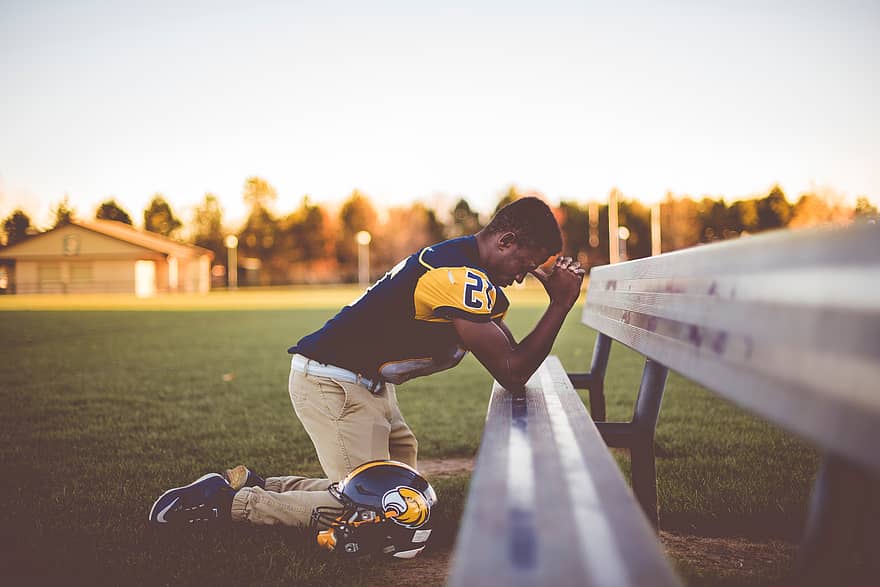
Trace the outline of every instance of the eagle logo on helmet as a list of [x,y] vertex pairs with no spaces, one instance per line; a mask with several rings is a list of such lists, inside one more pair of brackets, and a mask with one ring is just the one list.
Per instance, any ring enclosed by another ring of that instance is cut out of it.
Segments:
[[421,527],[429,520],[430,508],[429,502],[421,492],[411,487],[405,486],[399,486],[385,493],[382,500],[382,504],[385,512],[396,514],[391,518],[396,524],[413,529]]

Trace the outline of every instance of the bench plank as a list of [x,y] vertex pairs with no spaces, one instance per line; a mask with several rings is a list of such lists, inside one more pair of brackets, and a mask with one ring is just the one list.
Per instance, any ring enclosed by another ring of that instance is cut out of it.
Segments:
[[740,405],[821,446],[871,468],[880,470],[880,395],[880,229],[875,224],[832,230],[773,233],[592,269],[582,321],[648,357],[721,394]]
[[549,356],[528,383],[525,398],[514,398],[496,382],[493,388],[486,424],[458,540],[450,581],[450,585],[679,585],[679,581],[666,560],[653,532],[557,358]]

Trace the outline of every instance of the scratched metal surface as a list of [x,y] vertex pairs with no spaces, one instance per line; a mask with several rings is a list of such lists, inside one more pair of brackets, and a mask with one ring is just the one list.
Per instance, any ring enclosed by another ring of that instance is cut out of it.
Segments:
[[487,585],[679,585],[678,581],[665,558],[655,536],[556,357],[549,357],[529,382],[525,399],[514,399],[496,383],[458,540],[449,584],[456,586]]
[[880,226],[864,225],[845,229],[771,233],[593,269],[582,318],[583,322],[750,410],[830,450],[880,471],[880,389]]

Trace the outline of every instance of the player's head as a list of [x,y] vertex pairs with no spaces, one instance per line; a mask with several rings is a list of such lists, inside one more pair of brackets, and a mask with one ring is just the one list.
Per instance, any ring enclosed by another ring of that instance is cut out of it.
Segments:
[[541,200],[535,197],[526,197],[510,203],[497,212],[490,222],[481,232],[481,236],[488,244],[484,261],[493,283],[503,287],[509,285],[514,281],[521,282],[527,273],[540,265],[552,255],[558,254],[562,247],[562,238],[559,226],[550,208]]
[[519,246],[546,251],[545,258],[560,252],[562,247],[562,238],[560,229],[552,212],[545,202],[535,197],[524,197],[505,206],[498,211],[483,230],[490,234],[502,234],[508,232],[515,234]]

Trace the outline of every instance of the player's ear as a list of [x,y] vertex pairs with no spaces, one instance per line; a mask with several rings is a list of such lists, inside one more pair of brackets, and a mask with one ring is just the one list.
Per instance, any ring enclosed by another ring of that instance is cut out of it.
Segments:
[[517,237],[515,233],[511,232],[503,232],[498,238],[499,248],[504,249],[508,248],[517,243]]

